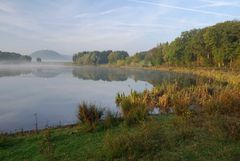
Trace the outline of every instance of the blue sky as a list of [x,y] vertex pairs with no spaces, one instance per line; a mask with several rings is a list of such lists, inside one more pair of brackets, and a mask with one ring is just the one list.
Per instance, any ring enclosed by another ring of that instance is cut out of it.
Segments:
[[0,0],[0,50],[5,51],[12,51],[24,54],[29,54],[37,50],[44,49],[48,49],[55,50],[61,53],[70,55],[79,51],[88,50],[125,50],[132,54],[138,51],[147,50],[155,46],[160,42],[171,41],[182,32],[194,28],[200,28],[228,20],[240,19],[240,0]]

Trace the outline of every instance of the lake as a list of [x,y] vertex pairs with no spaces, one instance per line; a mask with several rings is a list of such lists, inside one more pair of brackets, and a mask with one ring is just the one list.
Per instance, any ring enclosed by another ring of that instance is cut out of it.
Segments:
[[189,83],[196,83],[195,77],[190,75],[176,74],[168,72],[153,71],[149,70],[112,68],[88,66],[78,67],[66,66],[59,64],[46,64],[42,65],[36,64],[30,65],[0,65],[0,132],[12,132],[24,130],[30,130],[34,128],[36,116],[38,121],[38,127],[43,128],[47,126],[72,124],[77,122],[76,116],[78,104],[83,101],[94,103],[112,111],[118,111],[115,102],[115,97],[118,92],[123,92],[127,94],[132,90],[141,91],[148,89],[165,81],[173,81],[176,79],[183,79]]

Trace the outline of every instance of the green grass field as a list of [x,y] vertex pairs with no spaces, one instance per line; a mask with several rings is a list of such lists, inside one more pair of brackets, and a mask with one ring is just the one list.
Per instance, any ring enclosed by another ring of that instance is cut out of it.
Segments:
[[[207,119],[201,123],[198,117],[192,118],[188,120],[172,115],[165,116],[151,116],[148,121],[129,127],[121,123],[114,127],[107,129],[100,123],[94,132],[87,132],[85,127],[80,125],[70,127],[40,131],[38,134],[28,134],[9,136],[1,136],[0,151],[0,161],[23,161],[27,160],[32,161],[55,160],[80,160],[97,160],[156,160],[187,160],[196,160],[203,161],[218,160],[227,161],[240,159],[240,143],[239,139],[228,136],[223,129],[219,128],[214,125],[214,121],[223,119],[218,117],[210,119]],[[41,152],[43,148],[45,152]]]

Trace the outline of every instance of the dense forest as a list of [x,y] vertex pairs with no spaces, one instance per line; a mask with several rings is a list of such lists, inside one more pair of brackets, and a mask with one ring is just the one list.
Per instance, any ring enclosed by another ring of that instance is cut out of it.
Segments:
[[17,53],[9,52],[4,52],[0,51],[0,62],[9,63],[9,62],[16,63],[31,62],[32,58],[29,56],[22,55]]
[[126,65],[135,64],[150,65],[155,66],[164,64],[176,66],[200,66],[223,67],[240,67],[240,21],[228,21],[223,23],[219,23],[213,26],[208,27],[201,29],[195,29],[181,33],[180,37],[178,37],[173,41],[159,44],[158,46],[146,52],[141,52],[136,54],[128,59],[125,63]]
[[106,63],[121,65],[132,65],[157,66],[161,65],[178,66],[185,66],[224,67],[228,67],[235,68],[240,67],[240,21],[227,21],[225,22],[216,24],[216,25],[208,27],[201,29],[193,29],[189,31],[182,32],[181,35],[171,42],[161,43],[148,51],[140,52],[130,57],[129,57],[127,53],[123,51],[117,51],[115,52],[109,51],[97,52],[99,51],[91,52],[82,52],[74,55],[73,59],[74,63],[79,64],[108,64]]
[[127,57],[129,57],[128,53],[125,51],[113,51],[109,50],[107,51],[88,51],[80,52],[74,55],[73,57],[73,61],[75,64],[84,65],[90,65],[105,64],[109,64],[107,63],[113,64],[118,62],[116,61],[123,60]]

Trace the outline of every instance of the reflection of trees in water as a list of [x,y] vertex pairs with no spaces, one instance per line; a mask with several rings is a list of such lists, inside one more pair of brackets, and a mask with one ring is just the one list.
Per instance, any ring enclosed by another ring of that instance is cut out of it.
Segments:
[[35,69],[37,70],[33,70],[32,73],[34,76],[42,78],[51,78],[55,77],[64,72],[64,70],[62,69]]
[[44,78],[52,78],[57,76],[62,73],[67,72],[67,69],[59,68],[60,69],[54,68],[23,68],[16,69],[16,68],[9,69],[3,68],[5,69],[0,69],[0,77],[4,77],[19,76],[25,74],[31,74],[31,72],[34,76]]
[[141,80],[146,81],[150,83],[155,86],[160,84],[164,82],[175,82],[175,81],[186,84],[195,84],[196,82],[196,76],[192,75],[187,75],[176,73],[167,72],[155,71],[146,71],[142,72],[138,72],[136,75],[135,79],[137,80]]
[[0,77],[14,76],[18,76],[24,74],[32,74],[37,77],[46,78],[52,78],[64,73],[72,72],[72,76],[85,80],[92,80],[115,81],[124,81],[129,78],[138,81],[138,80],[147,82],[155,86],[160,84],[165,81],[172,82],[176,81],[186,86],[189,85],[194,85],[202,83],[208,80],[205,78],[199,77],[189,74],[185,74],[166,72],[148,70],[136,69],[109,68],[105,67],[84,66],[84,67],[64,68],[66,67],[54,68],[40,68],[42,67],[36,68],[20,68],[18,69],[14,68],[10,69],[4,68],[6,69],[0,69]]
[[183,85],[195,85],[201,82],[205,81],[205,79],[189,74],[185,74],[175,73],[156,71],[148,70],[128,69],[113,68],[99,67],[81,67],[79,68],[74,68],[72,72],[73,76],[81,79],[88,80],[94,80],[115,81],[124,81],[130,78],[136,81],[140,80],[141,81],[145,81],[150,83],[153,85],[158,85],[165,81],[169,82],[173,82],[176,81],[182,84]]
[[127,74],[123,71],[125,70],[111,68],[95,67],[82,67],[78,68],[74,68],[72,72],[73,76],[79,78],[79,79],[88,80],[95,80],[112,81],[124,81],[128,79]]
[[31,72],[31,70],[30,69],[26,69],[22,70],[21,68],[21,70],[11,69],[0,69],[0,77],[10,77],[17,76],[25,74],[30,74]]

